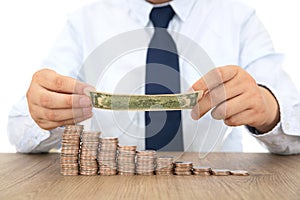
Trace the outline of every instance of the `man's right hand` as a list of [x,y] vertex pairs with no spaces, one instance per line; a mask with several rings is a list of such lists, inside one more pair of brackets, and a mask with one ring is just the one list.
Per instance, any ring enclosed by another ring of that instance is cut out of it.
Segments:
[[75,79],[57,74],[55,71],[47,69],[43,69],[36,72],[33,76],[31,84],[27,92],[27,99],[30,113],[34,121],[43,129],[50,130],[60,126],[77,123],[92,117],[92,104],[90,99],[85,93],[94,89],[93,87],[85,83],[80,82]]

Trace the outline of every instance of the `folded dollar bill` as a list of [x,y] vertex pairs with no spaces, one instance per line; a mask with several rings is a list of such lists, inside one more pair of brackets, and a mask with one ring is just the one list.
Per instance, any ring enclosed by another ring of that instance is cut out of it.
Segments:
[[100,92],[90,92],[91,97],[92,101],[93,107],[102,109],[113,110],[123,110],[146,111],[150,111],[173,110],[177,110],[192,109],[196,105],[198,101],[203,95],[203,91],[196,91],[191,93],[181,94],[174,94],[152,95],[128,95],[112,94]]

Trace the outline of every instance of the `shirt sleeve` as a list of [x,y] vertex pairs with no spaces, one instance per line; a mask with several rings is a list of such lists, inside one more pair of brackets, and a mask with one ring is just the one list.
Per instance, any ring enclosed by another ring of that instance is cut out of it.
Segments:
[[[30,116],[26,97],[24,96],[11,110],[8,117],[8,128],[7,126],[8,137],[10,141],[16,148],[16,152],[29,153],[49,152],[52,149],[57,149],[60,147],[62,130],[63,129],[59,128],[49,131],[44,130],[39,127]],[[82,80],[78,72],[82,64],[82,53],[78,34],[70,21],[68,21],[65,27],[57,39],[46,58],[41,65],[41,68],[50,68],[63,75],[69,76],[77,79]]]
[[280,154],[295,154],[300,153],[300,93],[292,82],[290,78],[282,68],[283,64],[284,56],[280,54],[275,53],[270,37],[262,24],[254,13],[252,14],[245,23],[241,32],[241,41],[240,64],[254,77],[258,84],[264,85],[266,87],[270,90],[278,101],[280,112],[280,122],[270,132],[263,134],[255,134],[252,130],[251,134],[265,146],[270,152]]

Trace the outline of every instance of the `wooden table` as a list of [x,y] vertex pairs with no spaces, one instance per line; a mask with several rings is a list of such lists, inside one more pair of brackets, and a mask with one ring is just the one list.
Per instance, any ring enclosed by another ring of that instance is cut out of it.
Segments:
[[199,159],[197,153],[185,153],[181,159],[188,161],[192,161],[196,164],[206,165],[216,168],[243,169],[250,171],[250,176],[209,176],[205,177],[199,176],[91,176],[60,176],[59,154],[53,154],[25,155],[23,154],[0,154],[0,199],[78,199],[84,200],[89,199],[185,199],[252,199],[256,200],[263,199],[300,199],[300,156],[281,156],[269,154],[222,153],[212,153],[203,159]]

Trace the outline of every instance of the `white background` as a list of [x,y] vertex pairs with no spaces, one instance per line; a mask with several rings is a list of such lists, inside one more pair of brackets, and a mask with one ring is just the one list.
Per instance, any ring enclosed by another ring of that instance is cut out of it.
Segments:
[[[30,83],[32,75],[36,70],[49,49],[55,38],[59,33],[63,26],[68,14],[80,6],[92,0],[0,0],[0,63],[2,71],[0,81],[1,100],[0,105],[0,152],[14,152],[15,150],[9,143],[6,130],[8,113],[13,104],[25,93]],[[299,60],[300,54],[299,48],[300,44],[300,24],[299,0],[279,0],[275,1],[267,0],[243,0],[252,7],[256,8],[258,15],[264,23],[272,38],[277,51],[286,55],[286,59],[284,67],[290,75],[299,89],[300,87],[300,80],[299,76],[300,62]],[[247,137],[245,139],[245,151],[258,151],[257,146],[248,140],[255,141]]]

